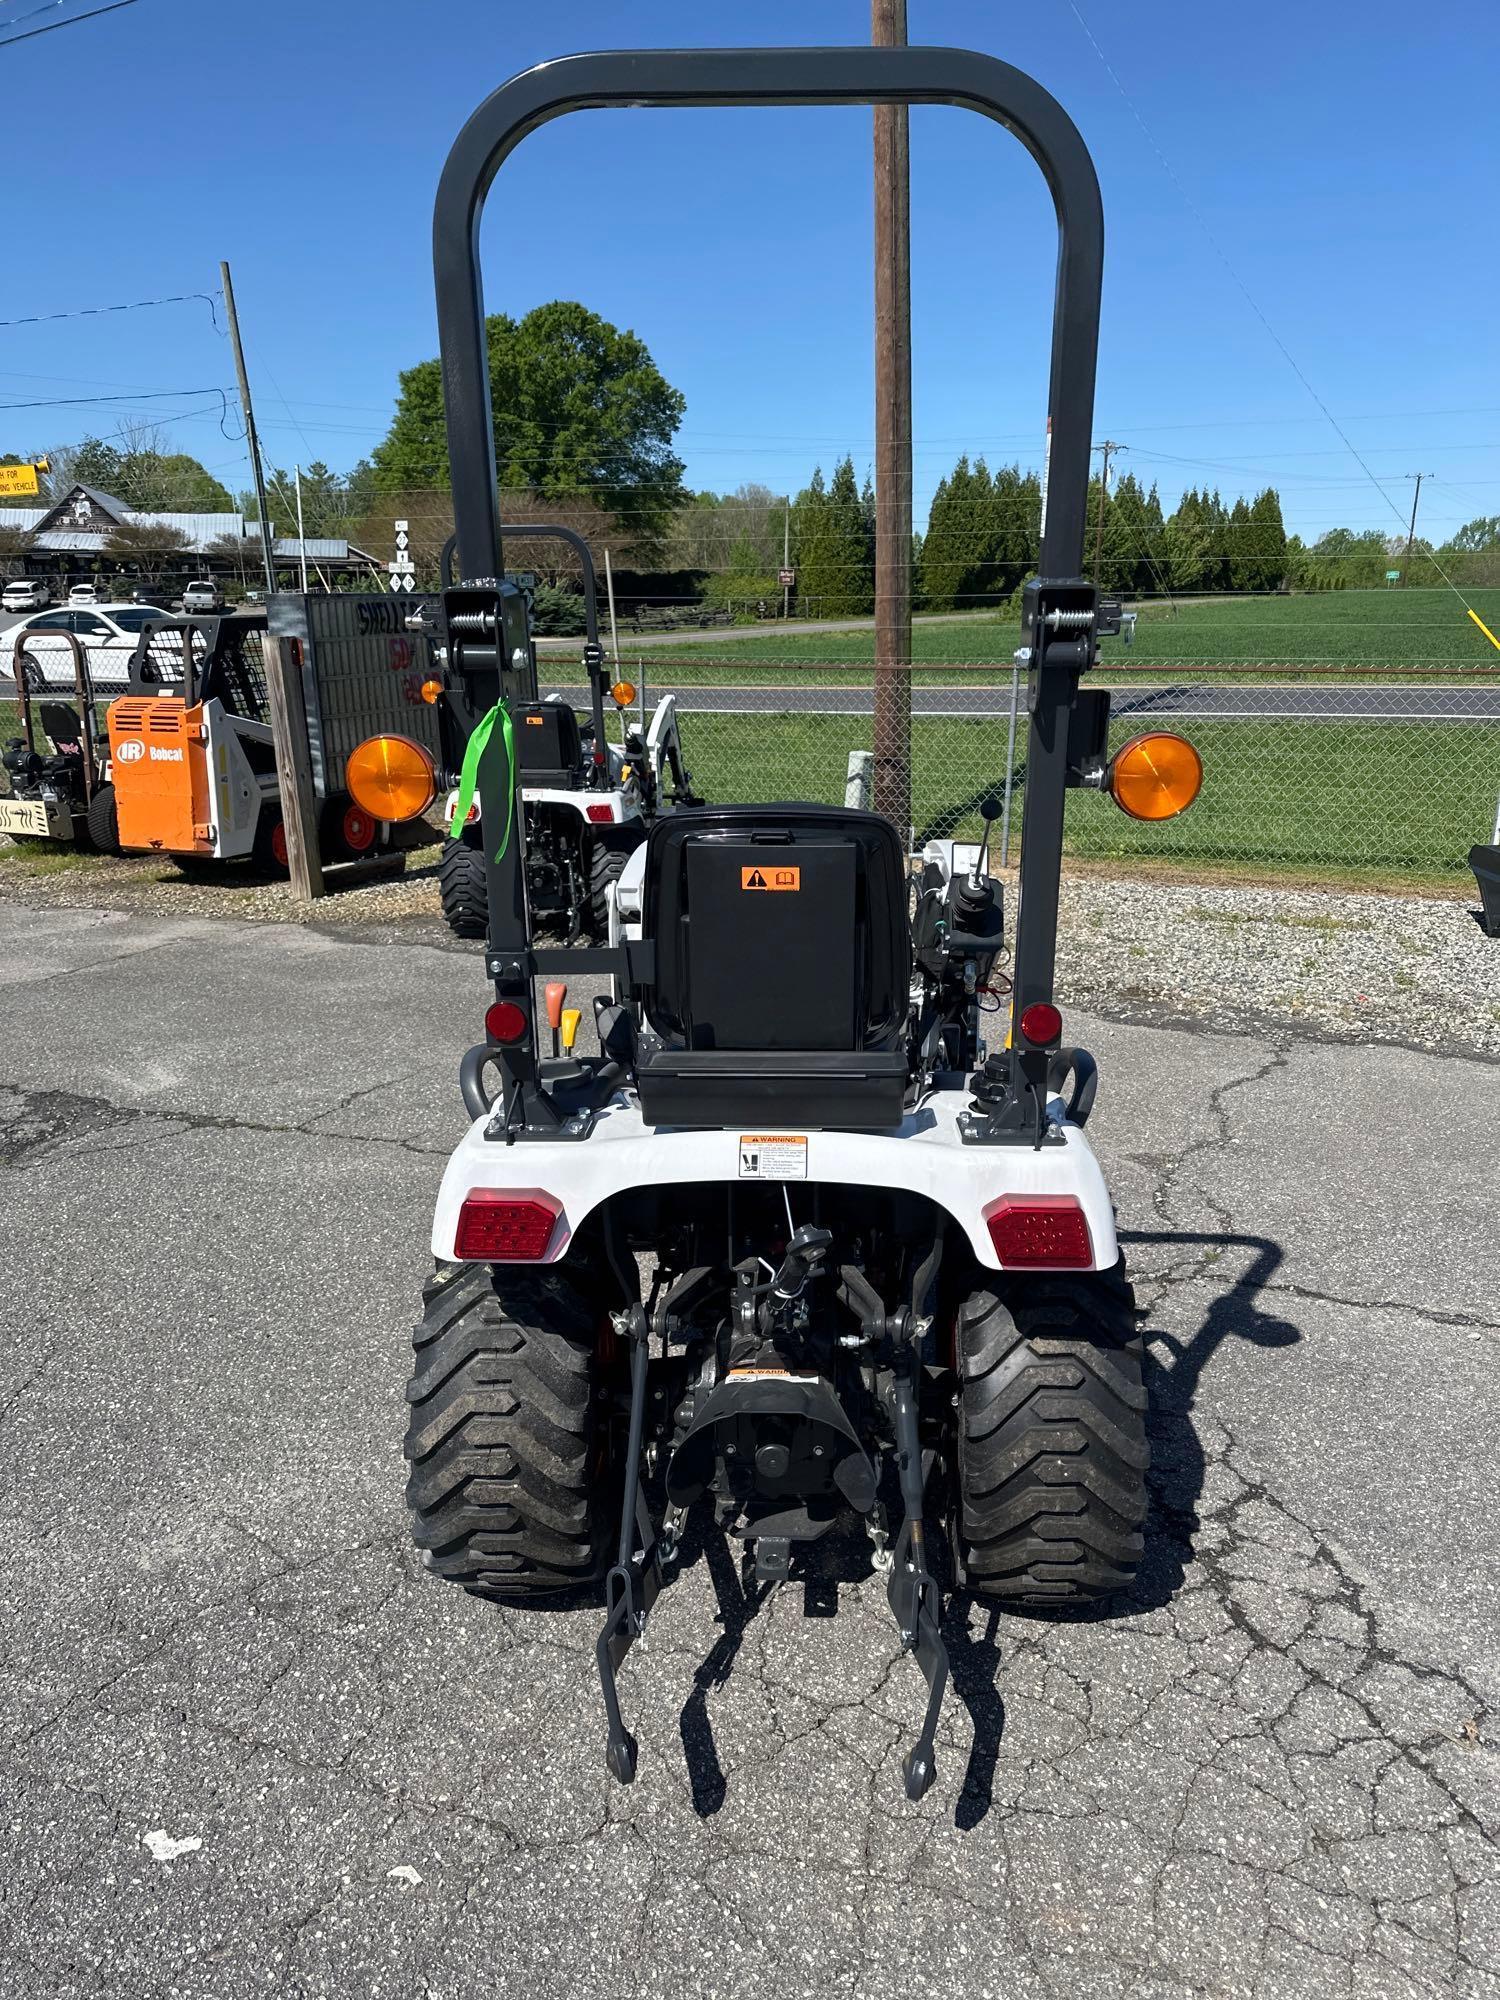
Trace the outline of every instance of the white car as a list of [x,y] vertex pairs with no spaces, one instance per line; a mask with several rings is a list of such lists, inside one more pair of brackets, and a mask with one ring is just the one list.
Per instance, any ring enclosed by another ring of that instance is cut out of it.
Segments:
[[52,601],[50,588],[46,582],[36,579],[13,579],[6,583],[0,595],[0,612],[22,614],[36,612],[47,608]]
[[5,682],[11,679],[17,642],[24,635],[23,668],[27,689],[34,691],[75,688],[74,655],[63,634],[73,632],[84,646],[91,680],[97,689],[118,691],[128,684],[130,661],[144,626],[164,616],[158,609],[125,603],[71,605],[34,616],[0,635],[0,658]]
[[98,588],[94,583],[82,582],[71,586],[67,601],[70,606],[97,605],[99,601]]

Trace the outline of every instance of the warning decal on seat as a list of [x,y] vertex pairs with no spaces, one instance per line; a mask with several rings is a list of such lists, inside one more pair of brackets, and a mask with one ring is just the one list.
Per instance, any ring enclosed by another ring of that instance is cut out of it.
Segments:
[[778,891],[800,891],[800,867],[755,866],[741,868],[741,890]]
[[800,1135],[772,1134],[741,1134],[739,1141],[738,1177],[761,1180],[805,1179],[807,1175],[807,1137]]

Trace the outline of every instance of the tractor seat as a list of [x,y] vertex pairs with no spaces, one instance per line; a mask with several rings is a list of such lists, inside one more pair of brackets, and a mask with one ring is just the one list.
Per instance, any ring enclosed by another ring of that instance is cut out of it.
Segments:
[[642,935],[655,944],[653,982],[641,995],[645,1026],[638,1054],[637,1079],[644,1122],[716,1126],[775,1121],[797,1131],[822,1127],[883,1129],[900,1123],[907,1080],[906,1029],[910,964],[905,861],[892,825],[874,814],[813,804],[686,809],[656,822],[647,841],[642,894]]
[[565,702],[548,700],[517,707],[512,714],[517,761],[523,784],[540,788],[574,788],[582,786],[585,777],[582,737],[576,712]]

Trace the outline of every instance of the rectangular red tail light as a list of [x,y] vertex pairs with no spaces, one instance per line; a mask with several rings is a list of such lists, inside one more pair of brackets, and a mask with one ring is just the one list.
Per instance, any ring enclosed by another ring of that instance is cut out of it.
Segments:
[[562,1210],[549,1196],[488,1189],[473,1189],[465,1197],[458,1217],[454,1256],[459,1261],[530,1262],[543,1260]]
[[1092,1269],[1094,1260],[1091,1237],[1086,1216],[1078,1199],[1072,1195],[1011,1195],[1006,1195],[983,1211],[991,1241],[1002,1267],[1030,1269]]

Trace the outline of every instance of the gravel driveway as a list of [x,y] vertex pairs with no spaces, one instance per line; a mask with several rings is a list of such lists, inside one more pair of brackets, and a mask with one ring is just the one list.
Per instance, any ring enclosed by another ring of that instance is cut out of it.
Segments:
[[[836,1586],[787,1587],[752,1612],[713,1538],[702,1541],[623,1676],[642,1772],[630,1791],[608,1784],[591,1658],[598,1613],[496,1611],[432,1581],[410,1549],[399,1488],[406,1348],[436,1176],[461,1123],[452,1074],[483,997],[468,953],[300,927],[9,905],[0,908],[0,1194],[8,1275],[0,1302],[0,1687],[0,1992],[156,1996],[781,1995],[1469,1995],[1500,1995],[1500,1623],[1495,1162],[1500,1155],[1498,1071],[1486,1060],[1200,1024],[1192,1029],[1069,1015],[1102,1064],[1097,1133],[1149,1319],[1154,1467],[1148,1567],[1133,1599],[1099,1620],[1050,1625],[955,1602],[947,1619],[955,1672],[932,1794],[909,1806],[896,1769],[922,1695],[856,1545]],[[386,937],[428,920],[387,915]]]

